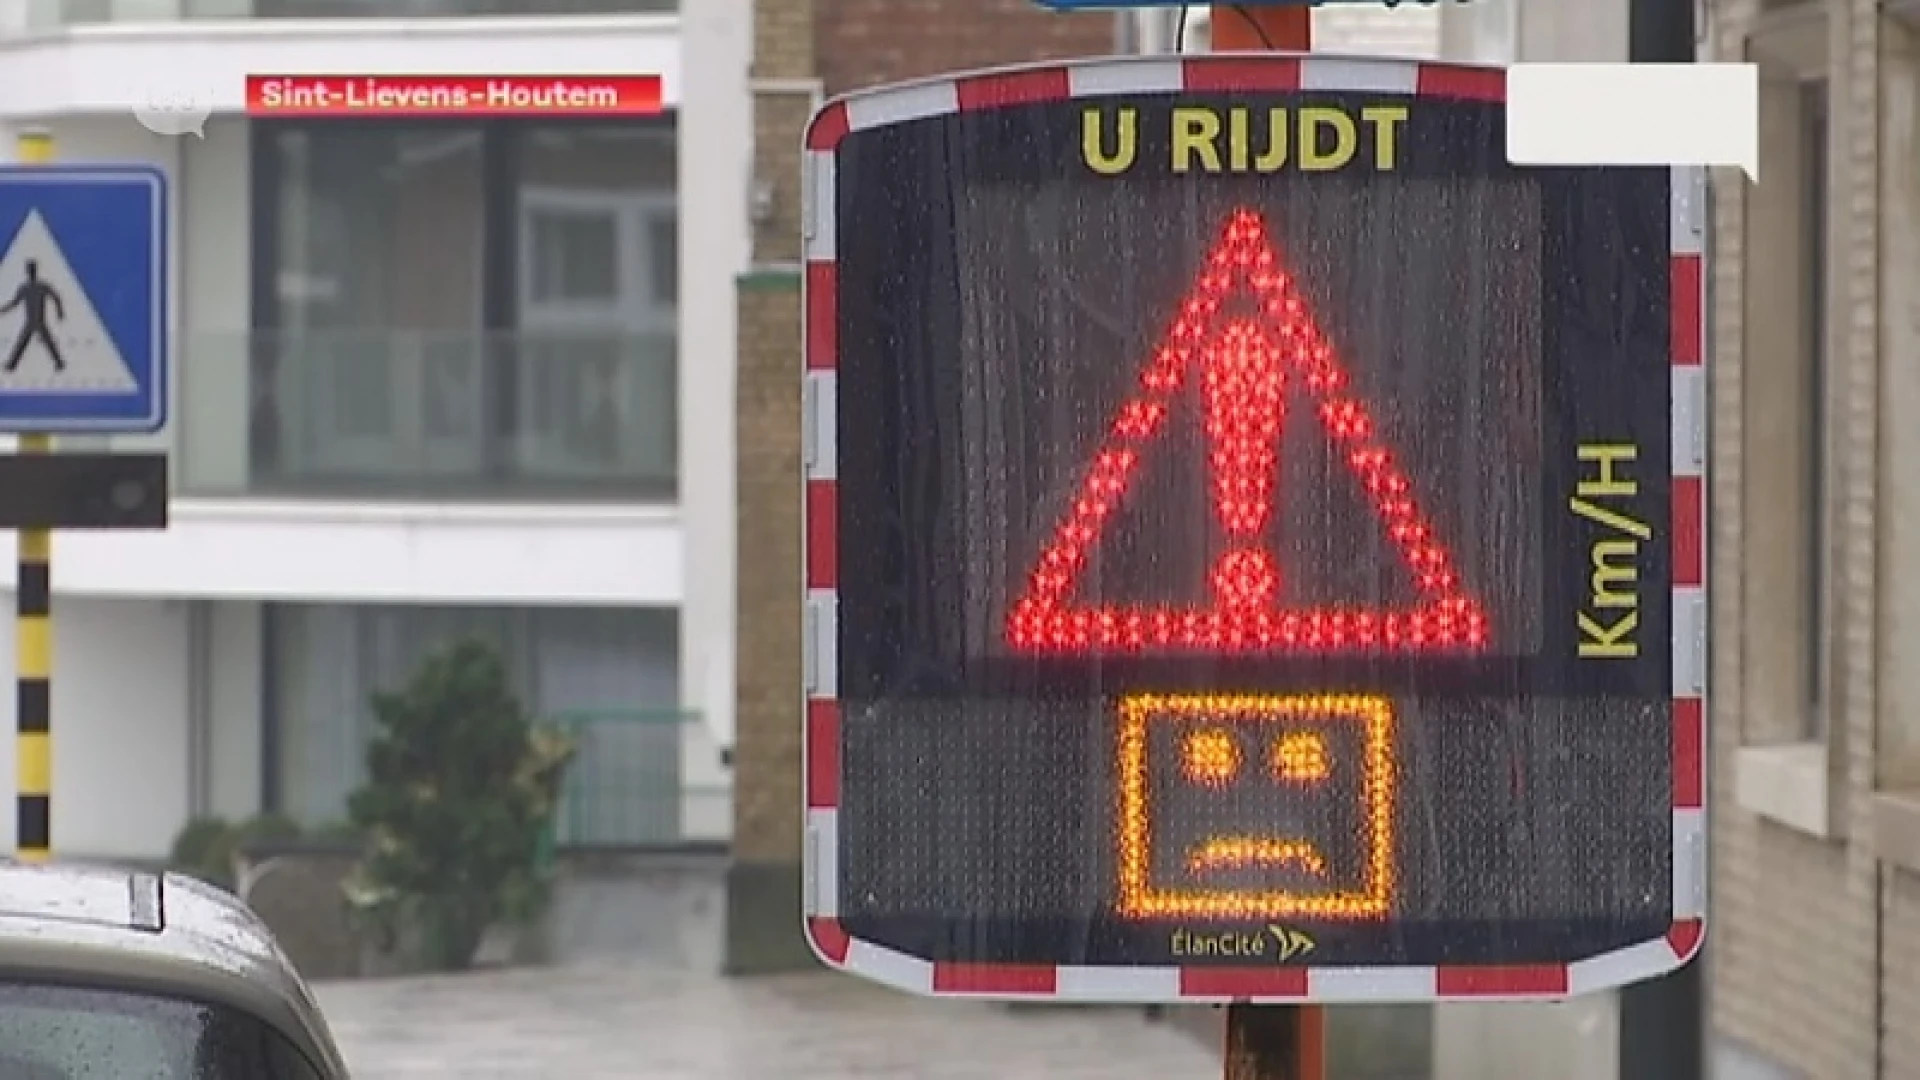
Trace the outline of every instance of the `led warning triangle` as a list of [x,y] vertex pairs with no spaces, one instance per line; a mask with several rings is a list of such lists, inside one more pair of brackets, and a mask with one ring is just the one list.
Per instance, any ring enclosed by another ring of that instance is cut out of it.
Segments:
[[[1464,591],[1448,551],[1441,545],[1389,449],[1380,443],[1365,405],[1347,391],[1347,377],[1275,252],[1259,215],[1242,209],[1234,214],[1162,344],[1140,376],[1140,391],[1120,409],[1072,504],[1042,552],[1007,620],[1008,643],[1017,651],[1044,654],[1117,654],[1166,651],[1249,655],[1477,651],[1488,646],[1488,620],[1481,604]],[[1127,497],[1144,458],[1162,433],[1177,394],[1196,377],[1207,440],[1211,503],[1228,543],[1212,565],[1210,605],[1198,607],[1076,607],[1076,584],[1105,528]],[[1279,447],[1290,383],[1306,391],[1318,423],[1368,500],[1416,588],[1418,601],[1399,611],[1356,606],[1293,608],[1283,605],[1283,570],[1260,542],[1278,495]],[[1253,314],[1237,318],[1222,312],[1226,301],[1243,292],[1254,302]]]
[[[18,297],[24,302],[0,313],[0,394],[135,392],[140,388],[80,280],[38,210],[29,213],[0,259],[0,306]],[[29,312],[36,306],[18,291],[29,279],[29,264],[35,280],[51,291],[38,305],[45,334],[29,334]],[[3,367],[17,348],[21,355],[11,371]],[[60,364],[55,366],[49,344],[59,353]]]

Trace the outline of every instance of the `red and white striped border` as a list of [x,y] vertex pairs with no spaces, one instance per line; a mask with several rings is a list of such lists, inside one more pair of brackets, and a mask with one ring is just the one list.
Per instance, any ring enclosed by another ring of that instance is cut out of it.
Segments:
[[935,963],[848,936],[838,922],[837,813],[840,786],[837,675],[836,271],[834,207],[836,147],[848,132],[954,112],[1060,99],[1188,90],[1317,89],[1504,101],[1505,74],[1495,69],[1349,57],[1275,56],[1132,57],[1013,67],[893,85],[837,98],[816,112],[805,137],[804,258],[805,617],[804,904],[807,938],[823,963],[916,994],[1115,1003],[1269,1001],[1277,1002],[1480,1001],[1552,999],[1619,986],[1677,968],[1697,951],[1705,933],[1706,879],[1704,679],[1706,668],[1705,538],[1704,171],[1675,168],[1672,234],[1673,766],[1674,922],[1666,936],[1570,964],[1497,967],[1119,967]]

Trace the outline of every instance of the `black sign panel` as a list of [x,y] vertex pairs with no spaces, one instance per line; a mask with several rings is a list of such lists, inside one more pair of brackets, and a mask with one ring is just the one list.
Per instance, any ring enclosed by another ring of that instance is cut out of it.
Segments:
[[[933,962],[1123,966],[1245,964],[1242,935],[1292,941],[1320,967],[1560,964],[1660,938],[1673,920],[1670,505],[1669,170],[1512,168],[1505,162],[1503,105],[1462,99],[1312,91],[1116,95],[973,109],[854,129],[838,142],[834,170],[839,758],[836,916],[851,937]],[[1596,548],[1596,521],[1628,522],[1625,547]],[[1582,620],[1603,591],[1615,609]]]
[[164,452],[64,452],[56,454],[0,455],[0,528],[80,530],[164,530],[169,521],[169,460]]

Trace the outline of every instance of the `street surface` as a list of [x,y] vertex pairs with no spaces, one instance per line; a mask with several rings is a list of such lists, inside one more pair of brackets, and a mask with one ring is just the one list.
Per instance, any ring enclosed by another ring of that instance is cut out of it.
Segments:
[[613,1078],[628,1080],[1065,1080],[1178,1080],[1218,1076],[1219,1064],[1195,1040],[1168,1026],[1145,1021],[1139,1009],[1026,1008],[917,999],[826,973],[736,980],[631,962],[483,972],[459,976],[338,982],[318,986],[320,1000],[358,1080],[531,1080]]

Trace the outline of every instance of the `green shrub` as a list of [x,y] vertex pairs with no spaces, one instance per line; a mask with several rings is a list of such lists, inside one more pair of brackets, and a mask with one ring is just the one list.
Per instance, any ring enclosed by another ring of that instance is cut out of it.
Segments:
[[236,828],[234,845],[237,850],[244,851],[256,845],[268,845],[293,841],[303,838],[305,832],[299,822],[284,814],[268,812],[256,815],[244,821]]
[[234,889],[232,860],[236,830],[231,822],[219,816],[204,816],[191,819],[174,838],[168,857],[168,868],[230,891]]
[[364,831],[351,821],[339,820],[324,823],[310,830],[307,835],[314,840],[323,844],[353,847],[360,847],[364,841]]
[[523,921],[535,918],[547,900],[550,883],[538,860],[538,848],[555,808],[572,746],[562,735],[536,726],[511,690],[503,662],[493,648],[468,639],[429,656],[403,690],[374,697],[375,732],[367,751],[367,780],[348,800],[352,821],[366,839],[365,858],[345,885],[350,905],[363,924],[388,941],[417,943],[419,964],[430,971],[468,968],[487,928],[504,919]]
[[235,891],[234,860],[236,855],[255,845],[294,841],[302,838],[303,830],[298,822],[284,814],[262,813],[236,823],[219,816],[201,816],[190,820],[175,837],[168,858],[169,868],[229,891]]

